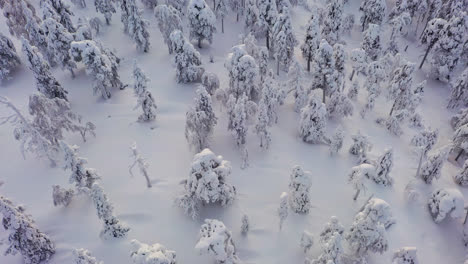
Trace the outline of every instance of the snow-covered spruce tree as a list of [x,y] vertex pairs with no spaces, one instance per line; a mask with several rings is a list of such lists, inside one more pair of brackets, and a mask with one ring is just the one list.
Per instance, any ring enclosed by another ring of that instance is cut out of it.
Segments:
[[350,35],[354,27],[355,23],[355,15],[353,14],[346,14],[343,19],[342,26],[342,32],[346,34]]
[[451,218],[460,218],[464,216],[464,198],[461,192],[457,189],[438,189],[432,193],[432,195],[428,202],[429,210],[435,222],[438,223],[442,222],[449,214]]
[[35,224],[31,216],[25,213],[25,208],[21,206],[15,206],[12,201],[0,195],[0,213],[2,216],[2,225],[8,234],[8,238],[6,242],[7,248],[4,254],[7,255],[15,255],[19,252],[23,258],[24,263],[29,264],[38,264],[44,261],[48,261],[55,252],[55,246],[48,236],[40,231]]
[[132,176],[133,176],[133,171],[132,171],[135,165],[138,165],[141,174],[145,177],[148,189],[149,188],[153,187],[149,178],[148,172],[147,170],[149,166],[149,163],[140,155],[135,141],[131,146],[130,148],[132,152],[131,156],[133,159],[133,163],[129,167],[129,171]]
[[335,72],[335,61],[333,55],[333,48],[328,44],[326,40],[322,39],[318,50],[315,55],[313,69],[314,71],[311,88],[314,89],[322,89],[323,93],[323,97],[322,102],[325,103],[326,95],[330,95],[334,93],[338,88],[334,78]]
[[53,190],[52,197],[54,206],[58,206],[62,205],[66,207],[70,204],[73,198],[74,194],[75,194],[73,189],[67,189],[63,188],[58,185],[54,185],[52,186]]
[[426,157],[428,152],[430,151],[437,141],[438,137],[438,130],[432,130],[428,128],[425,128],[422,130],[412,138],[410,143],[411,145],[417,147],[420,152],[420,156],[416,177],[419,177],[420,171],[420,170],[422,163]]
[[361,134],[359,130],[356,135],[352,135],[351,137],[353,141],[353,143],[349,150],[350,154],[358,156],[358,162],[359,164],[364,163],[369,163],[367,156],[367,152],[371,150],[373,145],[372,144],[369,140],[368,136]]
[[394,2],[396,3],[390,11],[388,15],[389,20],[391,20],[400,15],[408,10],[408,1],[406,0],[398,0]]
[[233,12],[236,14],[236,22],[240,22],[239,21],[240,16],[244,13],[245,3],[244,1],[234,0],[227,0],[231,10]]
[[314,238],[312,234],[308,231],[304,230],[301,236],[300,245],[306,255],[309,252],[312,247],[314,242]]
[[222,158],[222,156],[216,156],[210,149],[206,149],[195,155],[191,166],[191,170],[188,179],[183,181],[184,187],[184,193],[176,199],[176,204],[182,208],[186,214],[190,215],[194,219],[198,216],[201,205],[208,204],[221,204],[223,207],[229,204],[235,199],[236,193],[236,188],[233,186],[227,183],[227,178],[229,178],[231,171],[230,163]]
[[468,66],[460,75],[457,79],[456,79],[450,84],[451,88],[451,94],[449,98],[449,102],[447,108],[453,109],[458,107],[460,106],[464,107],[468,107]]
[[279,73],[280,65],[283,65],[285,70],[287,70],[292,61],[294,51],[294,47],[298,44],[292,28],[291,20],[289,12],[285,12],[287,13],[282,13],[278,16],[274,25],[272,28],[272,36],[274,52],[274,56],[277,62],[277,76]]
[[356,166],[352,167],[350,172],[348,176],[348,181],[352,186],[355,191],[355,193],[352,200],[356,201],[360,194],[366,192],[367,188],[365,184],[365,178],[374,178],[373,174],[375,173],[375,168],[373,165],[364,163],[363,164]]
[[187,83],[197,81],[203,73],[204,69],[201,65],[201,55],[193,46],[188,40],[187,41],[180,30],[176,30],[171,33],[170,38],[171,43],[173,51],[176,53],[174,61],[176,68],[176,75],[178,83]]
[[289,191],[289,203],[290,207],[294,212],[299,213],[303,213],[307,214],[310,209],[310,199],[309,195],[311,184],[312,186],[310,172],[304,170],[299,166],[297,165],[293,167],[292,172],[290,176]]
[[282,194],[280,196],[280,203],[277,212],[279,219],[279,228],[281,231],[284,222],[286,219],[288,215],[288,193],[284,192],[282,192]]
[[171,45],[170,35],[173,31],[178,30],[182,32],[183,30],[182,22],[180,17],[180,13],[174,7],[165,5],[158,5],[154,10],[155,16],[158,23],[158,26],[164,40],[164,42],[168,47],[170,55],[173,51],[172,43]]
[[359,9],[362,13],[360,20],[362,27],[362,32],[366,29],[369,24],[374,24],[381,25],[384,19],[386,10],[386,1],[384,0],[365,0],[363,1],[362,1]]
[[244,24],[245,28],[254,33],[255,34],[257,34],[259,30],[259,24],[258,26],[259,20],[259,10],[257,6],[256,0],[245,0],[246,2],[246,6]]
[[381,84],[385,78],[385,70],[380,60],[377,61],[372,61],[367,67],[366,73],[367,75],[365,79],[364,87],[368,92],[368,96],[366,104],[364,108],[361,112],[361,116],[364,118],[366,113],[374,109],[374,102],[375,98],[379,96],[381,92]]
[[88,122],[82,126],[81,121],[81,116],[78,115],[71,111],[71,107],[69,103],[63,99],[57,98],[48,99],[48,98],[41,94],[32,94],[29,98],[29,112],[33,117],[32,124],[39,132],[39,133],[53,144],[57,146],[59,145],[59,141],[63,139],[63,134],[64,130],[70,132],[78,132],[82,137],[83,141],[86,141],[86,133],[90,133],[91,135],[95,135],[94,131],[95,127],[94,123]]
[[344,84],[345,68],[345,63],[347,59],[347,57],[346,53],[342,44],[335,44],[333,47],[333,55],[335,62],[335,68],[336,72],[335,73],[335,78],[338,89],[339,90],[343,90],[342,88]]
[[299,132],[303,141],[313,143],[318,143],[326,141],[325,135],[326,117],[326,112],[325,105],[321,102],[313,95],[310,95],[308,104],[302,108],[301,113],[299,127]]
[[211,45],[213,39],[213,35],[216,31],[216,18],[210,7],[206,4],[205,0],[190,0],[187,9],[189,22],[190,34],[190,40],[198,40],[198,47],[202,49],[201,44],[205,38]]
[[432,183],[434,179],[439,179],[441,175],[441,171],[445,161],[447,160],[448,155],[448,151],[445,149],[439,149],[441,150],[437,150],[434,154],[429,156],[426,161],[422,164],[420,173],[420,177],[428,184]]
[[226,2],[226,0],[213,0],[215,1],[215,5],[214,12],[217,18],[221,19],[221,32],[224,33],[224,19],[227,15],[228,14],[228,10]]
[[385,186],[390,186],[393,182],[393,178],[391,178],[389,174],[393,166],[393,151],[390,147],[390,149],[386,149],[384,152],[378,159],[375,166],[376,170],[374,174],[371,175],[373,176],[372,180],[378,184]]
[[441,38],[443,38],[444,31],[447,25],[447,21],[443,19],[439,18],[435,18],[427,22],[426,27],[421,36],[421,41],[422,43],[427,45],[426,51],[424,56],[419,66],[420,70],[424,64],[427,57],[429,53]]
[[207,91],[210,95],[214,95],[217,89],[219,89],[220,85],[220,82],[218,77],[215,73],[209,72],[204,72],[201,78],[201,82],[204,87],[205,87]]
[[345,237],[349,244],[351,249],[357,257],[365,257],[369,251],[376,253],[382,253],[388,250],[388,241],[386,235],[386,228],[385,223],[392,218],[389,205],[384,201],[373,197],[366,205],[363,210],[356,215],[352,224]]
[[260,140],[260,147],[264,149],[268,149],[270,145],[271,141],[271,134],[268,123],[269,123],[268,111],[266,103],[262,100],[261,99],[258,105],[258,109],[257,121],[255,127],[255,132],[258,136]]
[[104,262],[100,261],[99,261],[94,257],[91,254],[91,252],[85,249],[81,248],[82,249],[74,249],[73,251],[74,259],[74,263],[77,264],[104,264]]
[[232,238],[232,235],[223,222],[215,219],[205,219],[204,223],[200,229],[198,241],[194,248],[199,252],[200,255],[208,255],[213,256],[217,264],[237,264],[241,263],[240,259],[237,257],[236,248]]
[[[40,0],[40,5],[48,5],[53,8],[53,9],[58,16],[58,21],[68,32],[73,33],[77,30],[76,29],[73,23],[72,18],[75,14],[70,10],[70,6],[67,4],[62,0]],[[44,17],[45,21],[46,17]]]
[[[75,41],[90,40],[94,39],[93,38],[93,34],[92,29],[91,22],[93,19],[89,21],[86,19],[79,18],[77,24],[77,28],[75,33],[73,34]],[[99,18],[95,17],[96,20],[100,21]]]
[[187,110],[186,117],[185,136],[191,148],[197,153],[208,147],[212,136],[213,135],[214,127],[217,123],[217,119],[214,112],[212,105],[211,97],[206,90],[204,86],[200,86],[196,91],[196,96],[194,99],[194,105]]
[[462,169],[453,177],[455,182],[460,185],[464,187],[467,187],[468,185],[468,160],[466,160],[463,165]]
[[453,149],[459,151],[455,159],[456,162],[460,157],[462,155],[468,152],[468,124],[464,124],[466,125],[461,126],[457,129],[456,130],[452,139],[453,145]]
[[18,55],[15,47],[13,43],[9,38],[4,35],[0,33],[0,80],[7,80],[11,78],[11,74],[21,63],[20,57]]
[[417,256],[417,249],[414,247],[402,247],[394,252],[392,259],[392,264],[419,264],[419,262]]
[[250,226],[250,222],[248,217],[245,213],[242,217],[241,221],[242,223],[241,228],[241,232],[243,235],[247,235],[248,231],[249,233]]
[[61,152],[62,150],[64,157],[63,156],[64,163],[64,170],[70,169],[71,173],[69,180],[70,183],[74,184],[78,192],[89,192],[93,184],[100,178],[96,170],[92,168],[88,168],[85,166],[87,162],[86,158],[79,157],[77,153],[79,148],[78,146],[74,145],[69,145],[62,140],[60,143]]
[[240,45],[238,46],[234,46],[228,56],[224,66],[228,70],[229,78],[229,86],[227,90],[228,95],[233,95],[236,100],[244,94],[248,97],[249,100],[258,101],[260,94],[258,84],[258,80],[259,70],[254,58],[246,52],[244,46]]
[[71,43],[70,53],[73,57],[75,61],[82,61],[86,66],[86,72],[93,77],[93,89],[95,94],[99,92],[104,99],[109,99],[111,96],[111,88],[116,87],[121,89],[124,87],[120,79],[120,77],[117,71],[118,62],[100,47],[99,48],[98,43],[91,40],[86,40],[82,41],[75,41]]
[[304,41],[301,45],[301,49],[303,57],[307,60],[307,71],[310,72],[310,65],[315,55],[316,51],[319,47],[322,38],[321,36],[319,20],[319,16],[316,10],[314,9],[306,27],[306,33]]
[[394,72],[389,84],[389,93],[388,98],[394,100],[389,116],[392,116],[394,112],[401,110],[406,110],[410,103],[412,96],[412,92],[413,74],[415,70],[415,64],[411,63],[412,62],[403,61],[400,66]]
[[453,71],[463,53],[464,46],[468,40],[467,34],[468,30],[466,12],[465,12],[459,17],[452,17],[445,26],[441,33],[441,38],[435,45],[433,51],[433,55],[430,61],[431,63],[431,75],[443,82],[451,82],[451,74]]
[[24,158],[27,151],[33,153],[39,158],[46,157],[51,163],[51,165],[56,165],[58,149],[56,146],[40,133],[39,129],[35,127],[31,121],[6,97],[0,96],[0,104],[3,105],[13,111],[12,115],[0,118],[0,125],[9,122],[14,126],[13,134],[16,140],[20,140],[20,150]]
[[133,73],[134,83],[133,85],[134,89],[134,95],[138,98],[137,103],[135,109],[141,107],[143,113],[138,117],[138,121],[143,122],[151,121],[156,118],[156,114],[157,106],[153,97],[150,91],[148,91],[147,86],[149,79],[145,74],[142,69],[138,66],[136,61],[134,61]]
[[36,15],[36,11],[34,7],[28,0],[24,0],[10,1],[2,0],[0,3],[0,7],[3,11],[3,15],[5,16],[6,20],[6,24],[9,28],[10,34],[19,38],[23,36],[31,41],[29,32],[28,23],[31,23],[31,21],[34,21],[36,25],[40,24],[40,18]]
[[352,65],[353,70],[350,76],[350,80],[352,81],[355,74],[364,73],[365,73],[367,65],[367,60],[366,53],[363,49],[359,48],[358,49],[354,49],[351,51],[350,58]]
[[177,264],[176,257],[176,252],[171,250],[166,249],[166,247],[158,243],[150,245],[140,242],[134,239],[130,242],[132,246],[131,258],[132,258],[134,264]]
[[325,264],[334,263],[338,264],[342,263],[342,257],[344,253],[344,251],[342,245],[343,238],[341,234],[337,232],[336,232],[332,234],[331,234],[326,243],[322,243],[321,246],[322,250],[320,255],[319,255],[317,259],[315,259],[310,263],[315,264]]
[[261,29],[261,31],[265,34],[266,38],[266,46],[270,51],[271,30],[273,26],[275,23],[278,13],[275,0],[258,0],[257,4],[259,11],[259,25]]
[[98,183],[94,183],[92,186],[89,194],[92,199],[97,211],[98,218],[103,221],[103,229],[100,234],[103,239],[120,238],[126,236],[126,233],[131,229],[123,223],[114,215],[113,210],[113,206],[107,197],[107,196],[103,189]]
[[341,224],[336,216],[332,216],[329,222],[327,222],[324,228],[320,233],[319,243],[323,244],[327,243],[334,234],[337,233],[341,235],[344,233],[344,228],[342,224]]
[[268,121],[268,125],[271,126],[276,123],[277,123],[278,119],[277,110],[280,104],[280,88],[278,84],[274,78],[273,72],[270,70],[262,83],[262,88],[261,101],[266,105],[267,111]]
[[367,28],[364,32],[363,40],[361,44],[361,48],[365,51],[367,59],[367,61],[376,60],[379,56],[381,52],[382,46],[381,48],[380,32],[380,28],[378,25],[374,24],[369,24],[368,28]]
[[388,52],[392,54],[393,55],[400,53],[399,43],[399,39],[401,36],[405,28],[411,24],[411,17],[408,12],[404,12],[390,20],[389,23],[391,25],[392,29],[390,38],[386,52]]
[[68,69],[71,73],[74,77],[74,69],[76,69],[76,64],[71,56],[69,52],[71,43],[74,39],[73,35],[66,30],[62,25],[52,18],[48,18],[43,21],[42,26],[45,33],[45,38],[49,52],[54,54],[54,60],[64,69]]
[[329,150],[331,155],[337,154],[339,150],[343,147],[344,131],[341,126],[338,126],[335,131],[335,132],[331,138],[330,137],[330,141]]
[[352,103],[350,99],[348,98],[344,92],[337,90],[332,94],[330,95],[330,99],[327,104],[326,106],[327,114],[329,117],[333,117],[338,119],[343,117],[352,116],[354,108]]
[[288,86],[293,92],[295,100],[294,107],[294,111],[299,113],[302,108],[306,105],[308,97],[308,93],[304,85],[304,74],[303,69],[300,63],[296,59],[292,64],[289,69],[288,74]]
[[33,72],[35,78],[36,84],[37,89],[42,93],[49,98],[59,98],[67,100],[67,92],[60,84],[51,73],[49,64],[44,60],[41,54],[37,48],[33,46],[31,46],[27,40],[23,38],[22,43],[23,51],[27,58],[30,70]]
[[340,36],[342,32],[343,12],[344,12],[343,7],[343,0],[329,0],[325,11],[323,24],[321,34],[322,38],[326,40],[330,45],[335,45],[340,40]]
[[248,165],[248,154],[246,146],[246,142],[248,129],[248,122],[247,124],[248,118],[247,108],[248,98],[244,93],[235,103],[232,113],[229,117],[229,124],[231,124],[231,132],[236,142],[236,144],[239,148],[241,152],[242,162],[241,168],[246,168]]
[[[148,52],[150,47],[149,37],[150,37],[148,29],[149,23],[148,21],[142,18],[141,12],[137,6],[136,0],[124,0],[126,1],[120,0],[122,1],[121,5],[126,5],[126,9],[127,13],[126,15],[126,19],[122,19],[124,24],[124,28],[128,29],[128,33],[132,38],[137,45],[137,49],[144,52]],[[122,16],[125,17],[123,10],[122,12]]]
[[170,0],[172,1],[168,1],[168,4],[175,8],[177,10],[178,10],[181,15],[181,16],[185,16],[186,14],[188,2],[188,0]]
[[468,108],[463,108],[458,111],[458,113],[453,116],[452,117],[450,121],[452,127],[455,131],[460,127],[466,124],[468,124]]
[[109,25],[111,20],[112,14],[117,12],[114,6],[114,1],[112,0],[94,0],[94,1],[96,12],[98,12],[104,15],[106,22],[107,25]]
[[348,91],[347,96],[350,100],[355,101],[357,100],[357,96],[358,96],[360,88],[358,80],[354,80],[352,83],[350,88],[348,88]]

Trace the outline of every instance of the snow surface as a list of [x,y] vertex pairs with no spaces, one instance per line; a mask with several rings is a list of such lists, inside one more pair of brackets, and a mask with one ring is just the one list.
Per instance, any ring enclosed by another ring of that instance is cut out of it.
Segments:
[[[151,80],[148,88],[156,99],[158,108],[157,121],[150,123],[136,122],[140,113],[132,110],[136,101],[132,89],[114,90],[112,98],[105,101],[99,96],[93,96],[92,81],[81,64],[76,72],[76,78],[72,79],[69,72],[54,68],[54,75],[68,92],[72,108],[86,120],[96,124],[96,138],[90,138],[83,144],[79,135],[66,135],[67,143],[80,145],[80,155],[88,159],[90,167],[97,169],[102,178],[100,183],[113,203],[117,217],[132,227],[126,238],[108,241],[98,238],[102,226],[90,198],[82,195],[75,198],[68,207],[53,207],[52,185],[57,184],[67,188],[69,173],[59,168],[50,168],[48,161],[36,160],[32,154],[23,159],[9,125],[0,126],[0,193],[18,204],[25,204],[27,212],[33,216],[39,228],[55,242],[57,250],[50,263],[73,263],[73,249],[84,248],[90,250],[97,259],[109,263],[131,263],[131,240],[136,239],[149,245],[159,243],[176,252],[178,263],[204,264],[213,262],[209,256],[199,256],[195,248],[200,227],[205,218],[220,219],[232,233],[239,258],[247,263],[302,263],[305,257],[300,245],[301,236],[304,230],[317,235],[334,214],[345,227],[345,232],[370,193],[384,200],[391,206],[396,223],[388,229],[389,250],[382,255],[371,255],[368,263],[389,263],[395,250],[407,246],[416,247],[420,264],[463,263],[466,252],[462,242],[462,227],[460,219],[447,219],[439,224],[434,223],[427,208],[427,200],[432,192],[439,188],[457,188],[466,196],[468,191],[457,186],[451,178],[460,169],[447,161],[442,171],[442,177],[431,185],[426,185],[414,178],[419,157],[408,143],[416,132],[405,127],[403,136],[394,136],[371,120],[386,115],[392,106],[383,96],[377,98],[374,111],[364,119],[357,114],[339,121],[329,121],[326,129],[331,133],[339,123],[346,132],[343,149],[336,156],[330,156],[326,145],[313,145],[304,143],[296,132],[300,116],[294,112],[294,102],[291,95],[280,108],[278,123],[272,127],[272,142],[268,151],[261,150],[256,135],[248,134],[249,168],[241,170],[240,154],[227,128],[226,112],[221,112],[219,103],[215,107],[218,120],[211,146],[212,151],[230,161],[233,167],[230,181],[238,190],[238,199],[229,207],[208,206],[203,209],[199,220],[193,221],[178,208],[173,206],[173,200],[184,188],[178,183],[188,176],[193,155],[184,137],[185,114],[195,95],[196,84],[177,84],[172,63],[152,12],[146,9],[142,15],[152,23],[149,27],[151,46],[149,53],[139,53],[129,36],[124,34],[119,11],[114,15],[110,26],[103,26],[99,40],[123,58],[119,71],[123,83],[131,84],[133,59],[137,59],[141,67]],[[390,188],[368,183],[368,191],[355,202],[352,199],[354,191],[347,178],[350,168],[356,165],[356,158],[347,152],[351,143],[350,134],[356,134],[358,130],[369,136],[374,146],[368,157],[375,159],[389,146],[394,150],[393,184]],[[277,212],[279,195],[288,189],[290,171],[293,165],[299,165],[312,173],[311,199],[312,207],[308,215],[290,213],[279,232]],[[446,109],[446,100],[450,92],[447,85],[429,78],[420,111],[427,124],[441,132],[435,149],[449,143],[453,132],[448,120],[455,112]],[[235,14],[224,18],[225,34],[215,33],[212,46],[205,42],[200,51],[206,70],[218,74],[221,88],[228,87],[228,74],[224,67],[225,58],[243,31],[242,20],[236,23]],[[12,79],[3,83],[0,88],[0,95],[7,96],[26,113],[29,94],[36,92],[34,77],[24,62]],[[153,188],[146,188],[144,177],[130,177],[128,167],[132,162],[128,145],[137,141],[140,152],[148,161]],[[310,14],[301,7],[291,9],[293,26],[297,39],[302,42]],[[360,46],[362,35],[357,24],[349,36],[343,36],[347,53]],[[405,200],[405,185],[414,180],[421,198],[415,202]],[[419,62],[422,49],[412,41],[404,56],[413,62]],[[82,10],[72,6],[75,16],[96,16],[92,1],[87,0],[88,7]],[[244,213],[249,216],[251,228],[247,236],[241,236],[241,218]],[[0,264],[22,264],[21,256],[2,256]],[[414,84],[421,82],[429,71],[427,62],[422,70],[416,71]],[[349,1],[344,12],[358,14],[359,1]],[[366,93],[362,87],[355,106],[360,109],[364,106]],[[0,31],[9,36],[3,16],[0,16]],[[309,252],[315,259],[321,249],[315,244]],[[305,65],[300,50],[296,45],[295,56]],[[12,38],[17,50],[22,54],[19,40]],[[0,117],[10,113],[6,108],[0,108]],[[352,69],[348,61],[345,71],[348,77]],[[7,234],[0,230],[0,240]],[[274,69],[275,62],[271,61],[270,68]],[[211,55],[215,63],[209,63]],[[265,39],[259,41],[263,46]]]

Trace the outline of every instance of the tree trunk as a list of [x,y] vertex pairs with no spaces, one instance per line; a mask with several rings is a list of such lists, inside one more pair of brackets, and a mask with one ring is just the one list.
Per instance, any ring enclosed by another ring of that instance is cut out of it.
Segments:
[[353,198],[354,201],[356,201],[360,193],[360,189],[358,189],[355,194]]
[[418,17],[416,26],[415,31],[415,35],[417,35],[418,31],[419,23],[420,25],[421,13]]
[[198,46],[201,50],[202,47],[201,44],[202,40],[200,37],[198,40]]
[[435,43],[436,42],[431,42],[431,44],[429,45],[421,63],[419,67],[419,69],[421,69],[427,57],[429,52]]
[[362,25],[362,33],[364,31],[366,22],[366,19],[364,19]]
[[222,27],[222,32],[224,35],[224,20],[222,17],[221,21]]
[[279,76],[280,63],[278,59],[277,60],[277,75]]
[[213,0],[213,13],[216,9],[216,0]]
[[143,172],[143,173],[145,177],[147,183],[147,187],[150,188],[152,187],[152,185],[148,175],[145,169]]
[[307,71],[310,72],[311,57],[309,55],[307,62]]
[[239,22],[239,12],[237,12],[236,17],[236,22]]
[[423,159],[424,153],[423,149],[422,151],[421,149],[421,153],[418,166],[416,176],[416,178],[419,178],[420,174],[420,171]]
[[323,92],[323,102],[325,105],[325,98],[326,98],[325,94],[325,90],[326,89],[322,88]]
[[459,161],[458,160],[463,153],[464,151],[462,148],[461,150],[457,156],[456,155],[455,161]]
[[268,50],[270,49],[269,38],[269,33],[267,30],[266,35],[266,46]]
[[427,20],[425,25],[419,37],[421,39],[424,32],[427,27],[429,20]]
[[355,69],[353,69],[353,70],[350,77],[350,81],[352,81],[355,73]]
[[392,116],[392,112],[393,113],[396,101],[396,99],[392,106],[391,110],[389,114],[389,116]]
[[72,79],[76,78],[75,77],[75,74],[73,70],[74,69],[70,69],[71,75],[72,75]]

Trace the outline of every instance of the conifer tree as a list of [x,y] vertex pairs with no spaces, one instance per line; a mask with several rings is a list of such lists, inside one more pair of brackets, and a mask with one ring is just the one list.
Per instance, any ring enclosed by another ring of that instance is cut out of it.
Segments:
[[170,38],[171,33],[176,30],[183,31],[182,21],[181,20],[179,11],[170,5],[169,6],[165,5],[158,5],[154,10],[156,19],[157,19],[159,29],[164,39],[164,43],[168,46],[169,54],[173,54],[173,50]]
[[216,31],[216,25],[215,27],[216,18],[214,14],[204,0],[190,0],[188,7],[188,16],[190,28],[190,40],[198,40],[198,47],[201,48],[201,42],[205,39],[211,44],[213,39],[213,35]]
[[141,107],[143,113],[138,117],[138,121],[142,122],[151,121],[156,118],[156,114],[157,106],[155,102],[154,98],[151,93],[147,88],[147,85],[150,80],[149,79],[135,61],[133,71],[134,85],[134,94],[138,99],[137,104],[135,108]]
[[307,61],[307,71],[310,72],[310,65],[315,55],[316,51],[319,47],[320,42],[322,37],[321,36],[319,20],[319,16],[316,11],[312,11],[311,19],[310,18],[306,27],[306,35],[304,41],[301,46],[302,55]]
[[9,38],[4,35],[0,33],[0,80],[7,80],[11,78],[12,72],[22,63],[16,51],[16,49],[13,43]]

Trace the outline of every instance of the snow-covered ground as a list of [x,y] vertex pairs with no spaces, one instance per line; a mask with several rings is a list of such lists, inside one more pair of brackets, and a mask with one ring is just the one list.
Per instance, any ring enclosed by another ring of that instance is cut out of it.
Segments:
[[[218,101],[214,104],[218,120],[211,146],[213,152],[231,162],[233,168],[230,181],[238,190],[237,200],[229,207],[208,206],[203,208],[200,219],[193,221],[172,203],[184,187],[178,183],[188,177],[193,154],[184,137],[185,114],[195,95],[196,84],[178,84],[175,79],[175,71],[152,12],[145,8],[145,17],[150,21],[151,49],[149,53],[138,52],[130,38],[123,33],[119,12],[113,16],[111,26],[103,26],[103,32],[96,37],[123,59],[119,71],[124,83],[131,84],[134,58],[151,80],[149,89],[155,98],[158,108],[156,121],[148,123],[136,122],[140,110],[132,110],[137,102],[130,87],[122,91],[114,90],[111,99],[105,101],[92,93],[91,79],[86,75],[83,64],[78,67],[75,80],[65,71],[54,69],[53,73],[69,94],[72,109],[96,125],[96,137],[83,142],[78,135],[66,135],[66,142],[81,146],[79,152],[102,177],[101,183],[114,205],[117,216],[132,228],[126,238],[107,241],[99,238],[101,223],[89,198],[83,195],[76,197],[68,207],[53,207],[51,185],[68,186],[69,171],[50,167],[47,161],[35,159],[33,155],[22,156],[9,124],[0,127],[0,194],[25,205],[41,230],[50,236],[58,250],[49,263],[72,263],[72,250],[76,248],[88,248],[96,258],[108,263],[130,263],[131,238],[149,244],[160,243],[177,252],[178,263],[212,263],[211,257],[199,256],[194,248],[200,227],[206,217],[219,219],[232,231],[239,258],[248,263],[303,263],[305,256],[299,245],[302,232],[307,230],[316,236],[315,243],[308,255],[315,257],[320,253],[318,235],[331,216],[337,216],[347,231],[354,217],[370,194],[387,202],[391,207],[396,223],[388,229],[389,250],[383,254],[370,254],[369,263],[390,263],[393,251],[406,246],[416,247],[420,263],[430,264],[449,263],[463,263],[466,253],[463,243],[462,220],[448,218],[440,224],[434,223],[426,207],[431,191],[443,187],[457,188],[466,196],[468,192],[454,183],[452,177],[460,168],[447,161],[443,169],[442,177],[430,186],[415,178],[418,156],[409,143],[416,131],[405,127],[403,136],[397,137],[373,121],[378,117],[386,116],[392,105],[381,95],[376,102],[375,110],[362,119],[358,112],[364,105],[367,93],[361,89],[353,116],[328,122],[327,129],[331,134],[340,123],[346,134],[343,148],[336,156],[330,156],[328,146],[303,143],[298,133],[299,115],[293,111],[294,99],[290,95],[279,111],[279,121],[272,128],[272,144],[268,150],[262,150],[251,126],[248,137],[249,167],[242,171],[240,154],[227,127],[227,116]],[[369,181],[367,192],[353,202],[354,190],[348,182],[348,174],[356,162],[356,157],[347,153],[352,141],[350,136],[359,131],[368,135],[374,146],[369,156],[374,159],[381,155],[386,148],[393,148],[394,166],[391,173],[395,183],[389,187],[379,186]],[[448,121],[454,113],[446,109],[449,90],[446,84],[428,79],[420,111],[426,124],[439,130],[439,139],[434,149],[450,143],[453,131]],[[228,73],[224,66],[225,59],[232,46],[239,43],[239,35],[243,33],[243,25],[232,14],[225,19],[225,33],[216,32],[212,46],[205,42],[200,50],[206,70],[218,74],[222,89],[228,85]],[[290,212],[280,232],[277,211],[281,192],[288,191],[290,173],[294,165],[299,165],[312,174],[311,200],[313,204],[309,214],[303,215]],[[36,92],[34,78],[24,62],[12,79],[3,83],[0,89],[0,95],[7,96],[26,113],[29,94]],[[137,142],[141,155],[147,159],[153,188],[146,188],[145,179],[138,172],[132,178],[127,169],[132,164],[130,145]],[[293,26],[297,39],[302,42],[309,13],[300,6],[292,10]],[[343,36],[346,51],[359,47],[362,36],[357,24],[349,36]],[[414,63],[419,62],[423,49],[409,39],[410,46],[403,56]],[[410,202],[405,198],[404,190],[409,181],[417,182],[420,196],[418,201]],[[96,16],[92,1],[87,1],[89,6],[85,10],[74,7],[75,17]],[[252,228],[246,237],[241,234],[241,217],[247,213]],[[0,263],[22,263],[21,256],[0,256]],[[358,14],[359,1],[350,0],[344,12]],[[414,84],[426,78],[428,68],[416,71]],[[2,15],[0,19],[0,32],[9,35]],[[294,55],[305,65],[298,46]],[[6,116],[10,110],[1,107],[0,116]],[[18,51],[21,46],[17,39],[12,38]],[[346,77],[351,73],[351,65],[346,65]],[[7,234],[0,230],[0,239]],[[279,79],[287,78],[284,71]],[[274,60],[269,67],[276,68]]]

